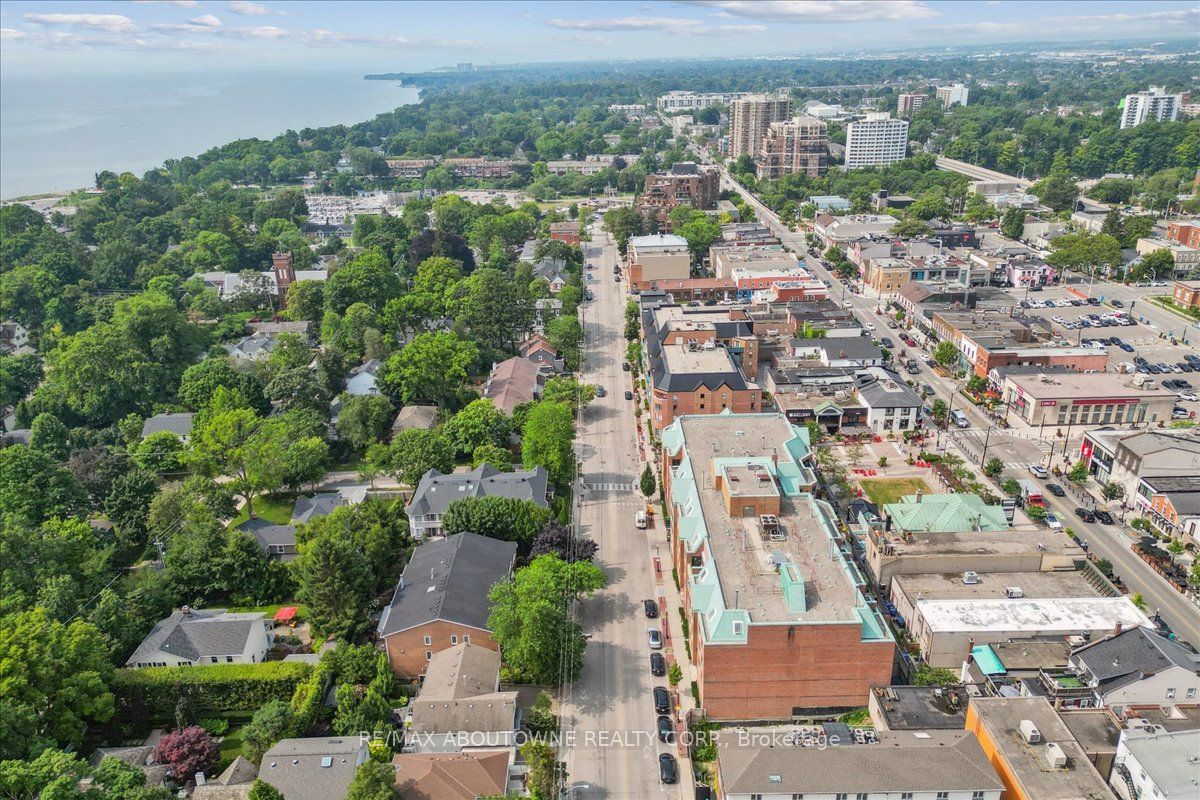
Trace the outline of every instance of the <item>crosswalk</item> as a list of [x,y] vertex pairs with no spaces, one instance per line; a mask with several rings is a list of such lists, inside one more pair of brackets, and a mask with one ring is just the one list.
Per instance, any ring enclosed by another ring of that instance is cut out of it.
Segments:
[[627,492],[632,491],[634,487],[632,483],[615,483],[611,482],[603,483],[587,483],[585,482],[581,484],[583,489],[587,491],[606,491]]

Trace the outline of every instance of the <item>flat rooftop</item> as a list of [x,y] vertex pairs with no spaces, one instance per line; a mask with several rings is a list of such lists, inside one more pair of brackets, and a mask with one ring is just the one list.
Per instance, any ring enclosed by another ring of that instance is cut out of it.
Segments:
[[1040,528],[1015,526],[1003,531],[977,531],[914,533],[911,541],[906,542],[899,535],[885,534],[896,556],[1014,555],[1040,552],[1055,555],[1074,555],[1081,559],[1086,558],[1085,552],[1063,532]]
[[[723,496],[712,480],[714,460],[755,460],[767,463],[794,435],[792,427],[781,415],[689,415],[680,419],[708,534],[706,547],[715,563],[726,608],[746,610],[753,622],[793,620],[818,621],[858,621],[853,611],[860,596],[830,534],[829,522],[807,493],[791,497],[783,493],[778,521],[783,537],[774,541],[761,534],[758,517],[730,517]],[[775,564],[777,554],[791,560],[798,568],[804,583],[806,607],[802,612],[789,609]]]
[[[1024,796],[1041,800],[1112,800],[1113,794],[1070,731],[1044,698],[987,698],[972,698],[971,707],[1019,784]],[[1052,769],[1046,758],[1044,745],[1049,742],[1058,743],[1068,759],[1066,768]],[[1028,744],[1020,732],[1020,725],[1023,720],[1030,720],[1042,735],[1043,743],[1035,745]]]
[[1013,599],[923,600],[916,604],[917,611],[930,631],[950,633],[974,632],[989,633],[1015,631],[1032,633],[1069,635],[1083,631],[1111,630],[1119,623],[1126,628],[1142,625],[1152,626],[1149,620],[1127,597],[1088,597],[1077,598]]
[[1126,708],[1124,713],[1127,719],[1137,718],[1146,720],[1150,724],[1160,726],[1169,731],[1200,729],[1200,705],[1192,704],[1188,705],[1177,704],[1168,708],[1139,706]]
[[1120,729],[1111,713],[1106,709],[1062,709],[1059,713],[1060,718],[1080,745],[1089,755],[1100,754],[1115,755]]
[[672,344],[662,346],[662,356],[668,371],[673,374],[718,374],[739,372],[739,368],[724,347],[717,347],[713,349],[694,348],[679,344]]
[[1059,572],[1040,571],[1032,572],[983,573],[978,575],[978,584],[963,584],[961,573],[908,574],[897,575],[892,580],[892,594],[903,594],[913,604],[919,600],[940,600],[1004,598],[1007,587],[1019,587],[1025,596],[1032,599],[1100,597],[1100,593],[1089,583],[1082,571]]
[[964,689],[954,686],[945,687],[897,685],[893,686],[880,686],[872,688],[876,703],[889,729],[894,731],[913,730],[964,730],[967,702]]
[[1134,386],[1129,376],[1112,373],[1053,373],[1044,381],[1037,375],[1008,376],[1007,380],[1027,394],[1039,398],[1066,398],[1070,399],[1089,398],[1141,397],[1155,397],[1174,396],[1173,392],[1160,388],[1148,390]]

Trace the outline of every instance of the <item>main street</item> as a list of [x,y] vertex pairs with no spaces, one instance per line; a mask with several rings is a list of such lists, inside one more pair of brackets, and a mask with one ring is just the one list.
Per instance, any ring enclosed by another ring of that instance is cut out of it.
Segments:
[[[652,623],[644,617],[641,600],[656,597],[646,532],[634,527],[634,514],[642,505],[633,485],[640,473],[633,406],[623,395],[632,388],[631,374],[622,370],[626,346],[624,335],[626,295],[624,284],[614,280],[613,267],[619,262],[616,247],[608,235],[597,231],[595,242],[583,245],[586,260],[596,264],[584,286],[592,291],[595,299],[582,305],[585,339],[581,381],[605,387],[606,397],[597,397],[584,411],[576,436],[582,467],[578,533],[599,543],[597,561],[608,577],[608,587],[578,604],[578,618],[589,639],[580,680],[564,689],[561,707],[569,797],[613,800],[679,796],[678,787],[659,784],[658,752],[669,752],[657,740],[651,687],[666,684],[666,679],[650,676],[647,629]],[[689,767],[681,762],[680,774]]]
[[[1200,609],[1188,598],[1178,592],[1130,549],[1133,539],[1119,527],[1084,522],[1072,513],[1076,503],[1069,498],[1056,498],[1046,493],[1047,505],[1066,525],[1072,527],[1098,557],[1110,561],[1116,575],[1120,576],[1132,592],[1142,594],[1149,613],[1158,612],[1176,634],[1195,646],[1200,647]],[[790,231],[774,213],[743,187],[731,178],[725,167],[720,165],[722,188],[735,191],[753,208],[759,220],[770,227],[783,244],[805,260],[807,268],[836,288],[839,279],[830,273],[817,258],[809,254],[804,234]],[[986,430],[994,424],[982,411],[957,394],[957,384],[953,379],[940,377],[921,362],[921,371],[913,378],[934,388],[936,396],[948,402],[955,396],[953,407],[964,411],[974,429]],[[846,292],[859,320],[875,325],[877,337],[889,335],[884,312],[886,301]],[[1140,301],[1132,313],[1148,316],[1161,330],[1182,329],[1185,323],[1167,312]],[[1137,300],[1150,289],[1107,283],[1096,282],[1096,294]],[[1013,477],[1032,479],[1032,475],[1009,469]],[[962,455],[972,462],[972,452],[968,447]]]

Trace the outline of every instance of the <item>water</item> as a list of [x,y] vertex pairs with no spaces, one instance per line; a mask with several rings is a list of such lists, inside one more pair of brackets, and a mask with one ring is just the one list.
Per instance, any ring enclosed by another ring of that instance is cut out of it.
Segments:
[[193,72],[125,75],[75,76],[5,75],[0,88],[0,198],[69,190],[91,185],[95,173],[104,170],[141,174],[168,159],[189,156],[243,137],[271,138],[285,130],[364,121],[398,106],[418,101],[418,91],[387,81],[363,81],[361,73],[254,72],[249,74]]

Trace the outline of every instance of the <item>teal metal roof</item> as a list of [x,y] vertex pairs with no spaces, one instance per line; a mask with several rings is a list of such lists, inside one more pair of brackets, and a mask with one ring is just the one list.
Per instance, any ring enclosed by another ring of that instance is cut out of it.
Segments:
[[978,495],[964,493],[939,494],[908,495],[899,502],[885,505],[883,510],[892,517],[893,526],[899,531],[926,532],[957,532],[974,530],[989,531],[1004,531],[1010,527],[1001,505],[986,505]]
[[973,647],[971,653],[972,658],[986,676],[1006,674],[1006,670],[1002,663],[991,647],[987,645]]

